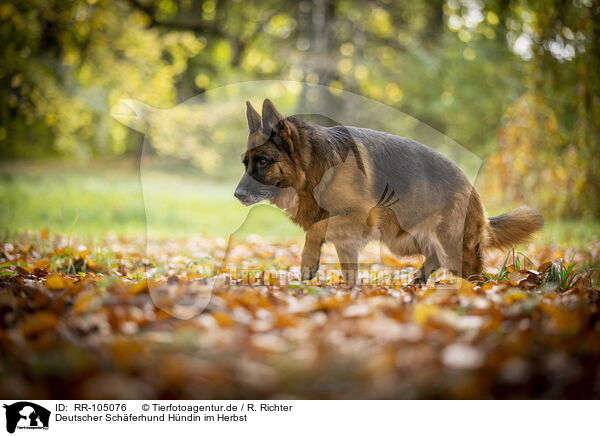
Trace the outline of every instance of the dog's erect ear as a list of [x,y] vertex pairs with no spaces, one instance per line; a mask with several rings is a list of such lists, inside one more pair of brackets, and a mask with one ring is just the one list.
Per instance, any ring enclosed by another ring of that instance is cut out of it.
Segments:
[[273,103],[269,99],[265,99],[263,103],[262,111],[263,125],[264,129],[270,131],[281,121],[285,119],[278,111],[275,107]]
[[246,101],[247,109],[246,113],[248,124],[250,134],[257,131],[261,128],[261,117],[253,107],[249,101]]
[[265,99],[263,103],[262,113],[263,123],[263,129],[268,135],[277,126],[276,132],[278,136],[280,136],[282,140],[282,144],[286,152],[291,156],[293,152],[294,146],[292,135],[292,131],[290,123],[279,112],[274,105],[269,99]]

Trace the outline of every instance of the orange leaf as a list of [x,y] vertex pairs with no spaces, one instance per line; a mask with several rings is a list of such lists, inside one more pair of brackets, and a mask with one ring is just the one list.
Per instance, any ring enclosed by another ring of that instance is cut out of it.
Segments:
[[230,326],[234,324],[234,321],[232,317],[228,313],[222,312],[213,312],[212,315],[217,322],[221,327],[226,327]]
[[48,269],[50,265],[50,263],[48,259],[42,259],[34,263],[33,267],[34,271],[36,269]]

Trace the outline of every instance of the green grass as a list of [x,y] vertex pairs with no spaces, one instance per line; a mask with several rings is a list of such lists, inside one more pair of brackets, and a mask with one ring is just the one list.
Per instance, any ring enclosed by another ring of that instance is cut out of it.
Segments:
[[130,162],[106,162],[85,167],[64,165],[59,163],[41,164],[17,164],[0,166],[0,227],[8,234],[29,230],[37,231],[46,228],[52,233],[69,234],[84,236],[100,236],[109,232],[121,235],[144,235],[147,227],[150,235],[159,237],[201,235],[227,237],[242,225],[241,233],[246,234],[256,233],[277,239],[295,239],[301,236],[301,231],[280,211],[272,206],[260,205],[249,209],[240,204],[233,196],[235,182],[215,182],[187,171],[169,173],[158,170],[149,170],[144,173],[144,190],[141,184],[140,175]]
[[[573,263],[573,258],[567,263],[561,258],[559,262],[553,262],[544,275],[542,279],[542,282],[554,284],[560,291],[566,290],[571,288],[579,277],[577,265]],[[582,273],[588,276],[591,283],[592,277],[588,271]]]
[[[525,254],[516,251],[514,247],[508,251],[507,254],[497,274],[491,274],[484,271],[482,274],[483,278],[487,281],[495,281],[506,280],[510,271],[509,266],[514,267],[514,270],[519,271],[529,268],[535,267],[535,265]],[[512,259],[512,263],[509,263],[509,259]]]
[[546,219],[546,223],[544,228],[537,238],[535,242],[545,245],[549,245],[554,244],[562,247],[585,248],[593,241],[598,241],[600,238],[600,222],[591,220],[552,220],[551,217]]
[[[303,232],[281,212],[272,206],[260,205],[249,209],[240,204],[233,196],[236,181],[219,180],[198,174],[195,169],[155,165],[144,173],[144,200],[139,173],[134,166],[134,161],[100,161],[87,165],[73,165],[57,162],[19,163],[3,163],[0,167],[0,226],[5,234],[28,230],[37,231],[45,227],[52,233],[99,237],[109,232],[121,235],[144,235],[147,223],[150,235],[159,237],[201,235],[227,237],[245,222],[241,232],[245,234],[257,233],[277,240],[300,239]],[[546,216],[547,226],[535,239],[536,244],[578,248],[587,246],[600,235],[600,221],[558,221]]]

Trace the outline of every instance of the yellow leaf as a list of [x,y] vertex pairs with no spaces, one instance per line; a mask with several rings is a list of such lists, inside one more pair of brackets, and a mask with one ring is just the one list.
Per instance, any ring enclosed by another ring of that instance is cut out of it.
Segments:
[[529,298],[527,294],[524,292],[520,291],[516,289],[513,289],[505,294],[504,297],[504,303],[507,304],[511,304],[517,301],[527,300]]
[[428,305],[420,303],[414,306],[413,313],[413,319],[417,324],[424,325],[428,322],[429,318],[433,316],[439,311],[439,307],[434,305]]
[[100,270],[100,265],[99,265],[91,260],[89,259],[86,260],[86,261],[88,269],[93,270],[91,271],[96,271]]
[[472,296],[476,295],[476,293],[473,288],[473,284],[467,280],[463,279],[459,279],[460,288],[459,289],[459,294],[465,296]]
[[46,283],[46,287],[52,290],[58,290],[63,289],[69,286],[71,284],[66,279],[61,276],[57,274],[52,274],[47,277]]
[[137,282],[130,287],[129,292],[130,294],[135,295],[148,291],[148,284],[146,280],[142,280]]

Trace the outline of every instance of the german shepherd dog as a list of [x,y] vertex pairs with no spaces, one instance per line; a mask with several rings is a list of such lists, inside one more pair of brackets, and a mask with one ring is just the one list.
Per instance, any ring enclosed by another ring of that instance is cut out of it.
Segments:
[[441,267],[467,279],[478,276],[482,270],[482,258],[485,251],[491,249],[504,249],[524,240],[543,226],[543,218],[532,209],[523,206],[505,214],[487,219],[481,199],[462,171],[443,155],[413,140],[369,129],[345,126],[324,127],[299,118],[282,116],[270,100],[265,99],[262,109],[262,118],[247,101],[247,116],[249,134],[243,160],[246,170],[233,195],[247,206],[266,199],[287,212],[293,221],[306,230],[301,269],[302,280],[312,280],[319,267],[321,246],[327,241],[334,243],[345,280],[354,284],[358,277],[358,254],[367,242],[379,239],[397,256],[423,254],[426,260],[415,273],[415,283],[425,283],[432,272]]

